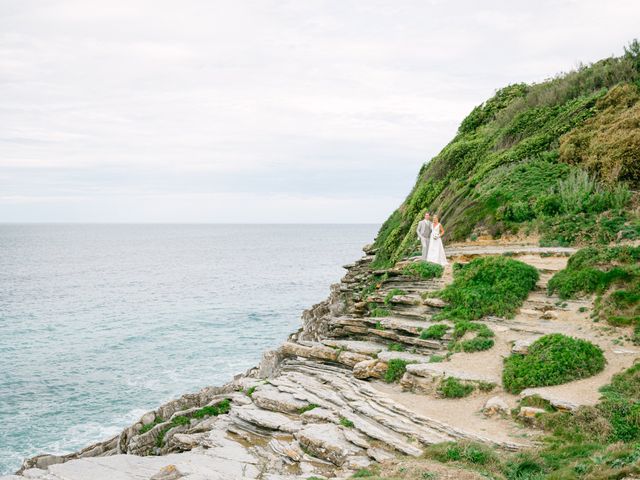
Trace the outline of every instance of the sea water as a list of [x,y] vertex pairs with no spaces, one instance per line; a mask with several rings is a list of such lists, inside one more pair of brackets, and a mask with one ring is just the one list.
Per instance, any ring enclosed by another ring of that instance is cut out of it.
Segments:
[[0,473],[10,473],[19,467],[23,458],[40,453],[66,453],[117,434],[121,429],[161,403],[209,385],[219,385],[258,363],[263,351],[275,347],[301,325],[300,312],[327,297],[329,286],[343,275],[342,265],[360,257],[362,246],[372,240],[377,230],[376,225],[4,225],[0,225]]

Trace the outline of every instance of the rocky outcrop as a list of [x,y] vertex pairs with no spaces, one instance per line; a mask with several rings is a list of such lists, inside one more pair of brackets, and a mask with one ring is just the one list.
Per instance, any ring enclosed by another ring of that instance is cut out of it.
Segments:
[[[402,275],[402,265],[390,270],[371,272],[371,253],[349,266],[341,283],[333,286],[328,299],[303,312],[303,326],[277,349],[265,353],[260,364],[220,387],[209,387],[167,403],[146,414],[115,437],[67,455],[41,455],[25,461],[18,477],[51,480],[181,478],[301,480],[313,476],[327,478],[348,478],[354,470],[401,455],[420,457],[426,445],[465,438],[513,450],[529,446],[526,428],[511,421],[510,409],[521,399],[502,391],[500,373],[492,365],[503,363],[501,356],[514,352],[525,354],[532,340],[553,329],[564,328],[558,302],[534,291],[520,315],[510,320],[488,317],[484,319],[504,345],[499,355],[489,351],[476,354],[482,361],[455,361],[461,354],[448,352],[449,334],[440,339],[421,339],[421,332],[435,321],[431,318],[447,304],[431,295],[444,284],[444,280],[422,280]],[[437,389],[443,380],[452,377],[474,387],[473,400],[457,407],[457,399],[444,399]],[[573,411],[578,406],[550,389],[523,390],[521,397],[538,396],[557,409]],[[481,254],[483,250],[451,249],[450,253],[462,260]],[[529,418],[540,411],[522,406],[520,414]],[[430,406],[437,401],[449,404],[435,409]],[[505,427],[487,428],[509,422],[508,435]],[[399,376],[389,369],[402,367]],[[559,312],[553,319],[544,312]],[[632,360],[634,355],[617,355]],[[545,249],[545,259],[552,251]]]

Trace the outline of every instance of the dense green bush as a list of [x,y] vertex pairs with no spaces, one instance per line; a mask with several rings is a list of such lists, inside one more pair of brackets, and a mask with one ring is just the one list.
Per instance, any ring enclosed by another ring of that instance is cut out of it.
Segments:
[[410,362],[400,359],[392,359],[387,362],[387,370],[385,373],[384,380],[388,383],[392,383],[397,381],[403,376],[406,371],[406,367]]
[[446,398],[462,398],[467,396],[471,394],[474,390],[474,386],[469,383],[463,382],[454,377],[447,377],[446,379],[442,380],[438,388],[438,393]]
[[442,339],[445,334],[450,327],[445,324],[434,324],[423,330],[422,331],[419,338],[423,339]]
[[403,275],[411,276],[426,279],[437,278],[441,277],[443,273],[443,266],[433,263],[424,261],[420,261],[418,262],[414,262],[406,266],[402,270]]
[[491,256],[474,259],[468,264],[454,270],[454,281],[440,292],[439,296],[450,303],[436,317],[463,320],[475,320],[487,315],[503,316],[508,318],[512,317],[534,287],[539,277],[538,271],[533,267],[525,263],[503,256]]
[[525,388],[543,386],[556,385],[591,376],[603,370],[606,362],[601,349],[597,346],[587,341],[566,336],[561,334],[551,334],[542,337],[532,344],[527,355],[513,354],[505,359],[502,379],[504,388],[511,393],[518,393]]
[[580,294],[597,293],[597,298],[595,304],[594,314],[599,318],[617,326],[635,324],[640,329],[640,247],[624,246],[616,247],[593,247],[581,249],[570,258],[566,268],[553,276],[548,283],[548,290],[550,294],[556,292],[563,298],[572,298]]

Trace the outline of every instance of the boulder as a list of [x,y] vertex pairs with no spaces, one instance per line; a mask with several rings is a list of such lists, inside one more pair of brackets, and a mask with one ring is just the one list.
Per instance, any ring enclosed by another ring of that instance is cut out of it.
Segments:
[[277,389],[269,385],[265,385],[254,392],[251,398],[258,407],[275,412],[288,413],[297,413],[302,409],[308,405],[308,403],[304,401],[296,399],[293,395],[289,393],[281,392]]
[[528,354],[528,350],[531,345],[533,342],[532,340],[524,339],[520,339],[515,341],[512,347],[511,351],[512,353],[525,355]]
[[161,468],[155,475],[151,476],[149,480],[176,480],[185,476],[179,471],[175,465],[171,464]]
[[546,412],[544,409],[540,408],[524,406],[525,407],[521,407],[519,412],[519,416],[525,418],[534,418],[536,415],[541,414]]
[[386,372],[387,368],[387,364],[376,359],[371,359],[360,362],[353,367],[353,374],[355,378],[363,379],[372,378],[382,378]]
[[424,299],[423,300],[422,304],[436,308],[443,308],[448,305],[447,304],[446,302],[441,299],[437,298],[428,297]]
[[487,416],[492,416],[496,414],[509,414],[510,409],[508,404],[501,396],[495,396],[486,401],[482,411]]

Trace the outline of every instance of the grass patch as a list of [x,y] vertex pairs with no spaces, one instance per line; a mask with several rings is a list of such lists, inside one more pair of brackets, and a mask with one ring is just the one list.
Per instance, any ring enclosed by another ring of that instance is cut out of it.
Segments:
[[465,397],[469,395],[473,392],[475,388],[472,384],[461,381],[454,377],[449,377],[441,381],[437,391],[441,395],[446,398],[461,398]]
[[403,344],[395,343],[390,343],[388,346],[388,351],[393,351],[404,352],[406,349],[404,345]]
[[395,288],[391,290],[390,290],[385,297],[384,300],[385,305],[389,305],[389,304],[394,296],[401,295],[406,295],[406,291],[399,289]]
[[551,334],[542,337],[534,342],[530,347],[527,355],[513,354],[504,360],[503,379],[504,388],[511,393],[518,393],[525,388],[543,386],[556,385],[591,376],[603,370],[606,362],[601,349],[597,346],[587,341],[565,336],[561,334]]
[[438,293],[439,297],[450,303],[433,318],[447,318],[453,320],[475,320],[487,315],[494,315],[508,318],[512,317],[534,287],[539,278],[538,271],[533,267],[525,263],[503,256],[489,256],[475,259],[466,265],[462,265],[454,269],[454,281]]
[[226,414],[230,411],[231,403],[229,399],[226,399],[214,405],[206,406],[192,413],[188,416],[177,416],[172,419],[170,424],[166,426],[159,432],[155,443],[157,448],[161,448],[164,442],[164,438],[167,432],[176,427],[181,426],[188,425],[192,418],[199,419],[209,416],[217,416],[222,414]]
[[143,425],[138,434],[141,435],[147,432],[157,425],[163,423],[164,423],[165,420],[160,417],[156,417],[153,422],[146,424]]
[[354,423],[350,420],[344,417],[340,417],[339,421],[340,425],[341,425],[347,428],[352,428],[354,427]]
[[303,407],[298,410],[298,414],[300,414],[300,415],[304,413],[312,410],[319,407],[319,405],[312,403],[311,403]]
[[417,262],[414,262],[406,266],[402,270],[402,274],[408,276],[424,279],[441,278],[444,270],[444,269],[441,265],[424,261]]
[[369,316],[374,318],[381,317],[386,317],[390,316],[390,312],[388,309],[376,306],[375,306],[371,308],[371,304],[370,307]]
[[253,397],[252,396],[255,391],[257,387],[255,385],[245,390],[245,394],[249,397]]
[[420,336],[421,339],[436,339],[438,340],[443,338],[446,333],[450,328],[447,324],[433,324],[427,328],[422,330]]
[[406,366],[411,363],[401,359],[390,359],[387,364],[387,370],[384,377],[385,382],[392,383],[398,381],[403,376],[406,371]]

